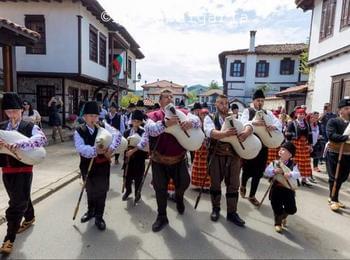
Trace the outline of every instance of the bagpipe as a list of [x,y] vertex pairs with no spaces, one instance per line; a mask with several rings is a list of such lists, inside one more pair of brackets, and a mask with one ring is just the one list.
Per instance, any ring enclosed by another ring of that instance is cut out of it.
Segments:
[[[233,147],[233,148],[240,157],[244,159],[252,159],[256,157],[260,151],[262,147],[262,145],[258,137],[252,134],[247,137],[245,141],[241,142],[239,140],[237,135],[223,138],[219,140],[221,141],[230,143]],[[221,131],[234,127],[237,131],[239,135],[244,129],[244,128],[243,124],[239,120],[235,118],[232,115],[225,118],[225,122],[222,126]]]
[[5,145],[0,148],[0,153],[2,154],[6,154],[13,157],[23,163],[29,165],[35,165],[39,164],[45,159],[46,155],[46,150],[42,147],[35,147],[29,150],[13,149],[11,148],[11,144],[12,145],[19,142],[24,141],[24,142],[29,141],[30,138],[22,134],[17,131],[12,131],[0,130],[0,139],[4,141]]
[[258,121],[263,122],[265,123],[261,126],[254,125],[254,133],[259,137],[261,141],[266,147],[271,148],[277,148],[281,145],[284,140],[284,136],[282,132],[276,129],[274,130],[269,130],[268,127],[269,126],[273,125],[273,121],[271,117],[267,115],[265,111],[261,110],[260,110],[256,112],[255,116],[252,121]]
[[180,125],[180,123],[189,120],[189,115],[186,115],[181,111],[175,108],[175,106],[171,103],[165,107],[165,117],[177,116],[179,119],[179,124],[176,124],[165,129],[165,132],[173,135],[183,148],[190,151],[195,151],[199,149],[202,145],[205,138],[204,134],[201,128],[192,128],[187,130],[183,130]]

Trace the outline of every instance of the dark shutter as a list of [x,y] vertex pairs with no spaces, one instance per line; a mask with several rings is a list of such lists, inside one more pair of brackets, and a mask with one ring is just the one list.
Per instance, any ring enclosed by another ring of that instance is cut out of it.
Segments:
[[229,75],[232,77],[233,77],[234,67],[234,63],[231,63],[230,66],[230,71]]
[[265,63],[265,77],[268,77],[269,75],[269,63]]
[[295,64],[295,60],[291,60],[290,63],[290,74],[294,74]]
[[240,70],[240,76],[243,77],[244,75],[244,69],[245,63],[241,63]]

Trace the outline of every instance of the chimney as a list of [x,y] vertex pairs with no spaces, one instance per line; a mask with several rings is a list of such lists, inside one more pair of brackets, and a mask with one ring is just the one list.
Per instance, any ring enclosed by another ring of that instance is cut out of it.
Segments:
[[255,39],[256,31],[252,31],[254,30],[250,31],[250,41],[249,52],[255,52]]

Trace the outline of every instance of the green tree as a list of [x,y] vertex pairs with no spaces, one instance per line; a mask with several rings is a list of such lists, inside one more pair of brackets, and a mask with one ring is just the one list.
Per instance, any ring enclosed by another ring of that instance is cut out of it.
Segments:
[[218,82],[214,80],[213,79],[210,83],[208,88],[211,89],[220,89]]
[[310,67],[308,65],[308,52],[309,51],[305,50],[301,53],[300,57],[300,61],[299,72],[300,72],[304,74],[309,74],[310,70]]
[[261,89],[264,93],[264,94],[270,91],[271,90],[271,86],[268,84],[263,84],[265,85],[260,85],[253,89],[252,90],[253,94],[256,90]]
[[138,103],[136,102],[142,98],[131,93],[126,94],[128,95],[122,97],[121,102],[121,106],[125,108],[131,103]]
[[190,92],[187,94],[188,98],[188,103],[191,104],[197,101],[198,101],[198,96],[197,98],[196,92],[192,91],[193,92]]

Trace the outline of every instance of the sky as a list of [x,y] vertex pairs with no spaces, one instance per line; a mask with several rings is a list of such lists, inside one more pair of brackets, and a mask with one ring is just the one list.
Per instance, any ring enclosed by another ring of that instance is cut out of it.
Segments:
[[213,79],[222,85],[221,72],[217,55],[223,51],[245,48],[249,47],[249,30],[256,30],[256,44],[270,44],[308,42],[311,12],[304,13],[301,9],[296,9],[295,0],[129,0],[125,1],[115,0],[98,0],[114,21],[124,26],[140,46],[145,58],[137,61],[137,73],[141,72],[142,78],[138,84],[138,88],[147,81],[149,83],[164,79],[188,86],[196,84],[208,85]]

